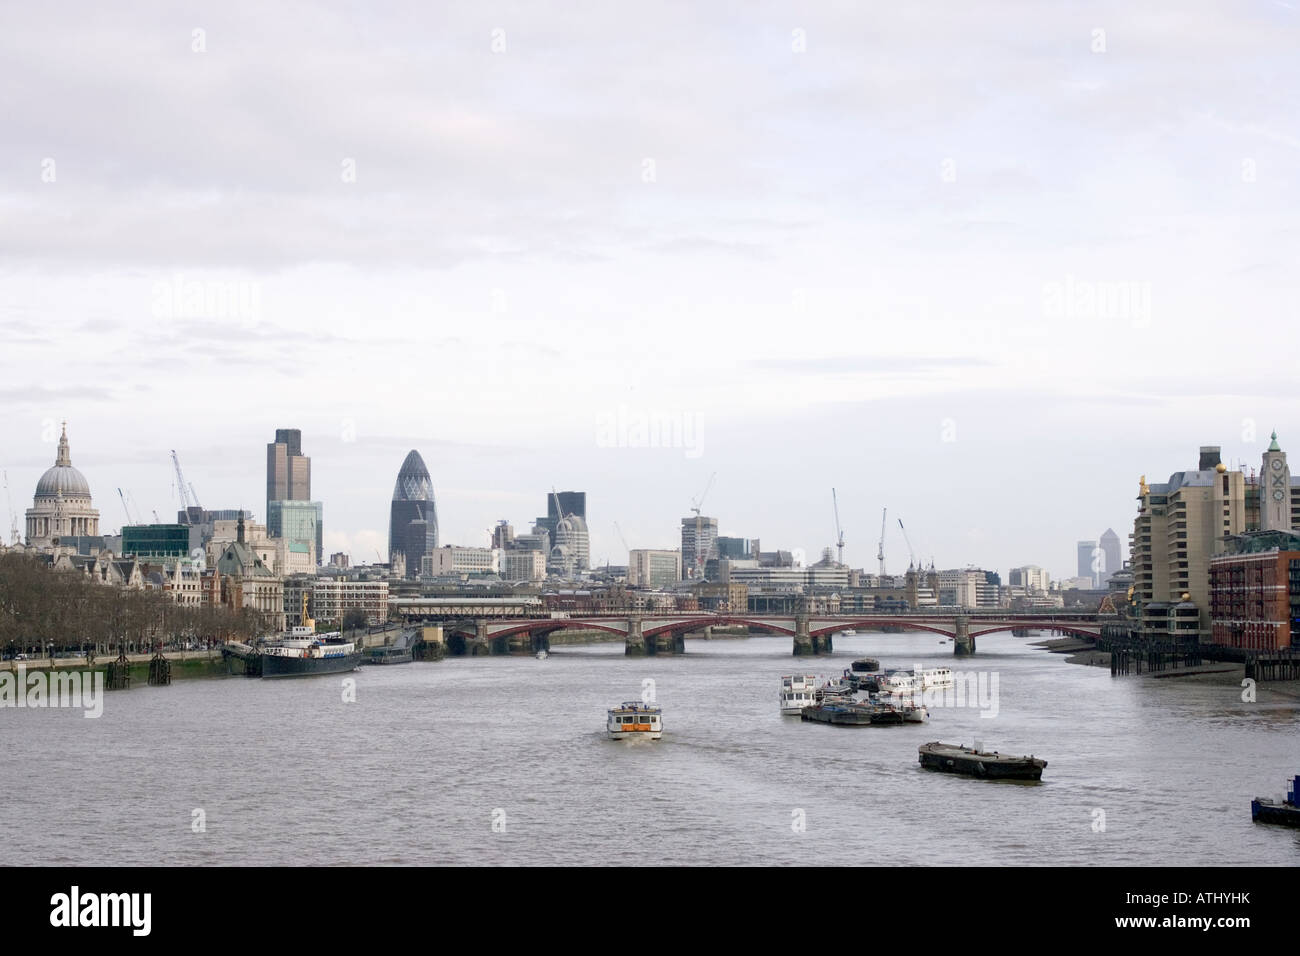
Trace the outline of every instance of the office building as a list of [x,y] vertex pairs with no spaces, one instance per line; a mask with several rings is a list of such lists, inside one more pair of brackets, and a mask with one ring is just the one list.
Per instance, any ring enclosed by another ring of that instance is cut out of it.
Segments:
[[1225,542],[1225,551],[1210,560],[1210,599],[1211,639],[1214,644],[1249,651],[1270,652],[1300,648],[1300,535],[1284,530],[1263,530],[1228,536]]
[[1086,577],[1091,579],[1095,586],[1098,579],[1098,567],[1101,562],[1096,541],[1077,541],[1077,577]]
[[575,515],[586,522],[588,517],[586,509],[586,493],[575,491],[551,492],[547,497],[547,515],[536,520],[536,525],[546,530],[553,541],[559,520],[565,516]]
[[1099,538],[1099,546],[1103,558],[1102,565],[1097,576],[1100,582],[1104,582],[1123,567],[1123,558],[1120,538],[1113,529],[1108,528]]
[[439,547],[438,523],[433,488],[430,474],[419,452],[412,449],[402,463],[396,480],[390,510],[389,546],[390,562],[393,555],[401,554],[406,576],[415,577],[421,573],[424,557]]
[[627,580],[628,586],[657,589],[669,587],[682,579],[682,567],[681,552],[676,550],[633,549],[629,553]]
[[717,559],[718,519],[699,515],[681,519],[681,556],[683,577],[690,579],[702,579],[705,575],[705,566],[709,561]]
[[501,576],[505,581],[533,583],[543,581],[546,575],[546,553],[541,550],[510,549],[500,552],[501,564]]
[[191,549],[191,527],[183,524],[155,524],[151,525],[127,525],[122,528],[122,554],[133,556],[141,561],[161,561],[165,563],[175,563],[177,559],[188,559]]
[[311,586],[311,613],[316,620],[337,626],[341,625],[348,610],[359,610],[365,613],[369,625],[386,623],[388,616],[388,582],[384,580],[356,579],[330,576],[318,578]]
[[[313,566],[319,563],[318,558],[322,544],[322,535],[321,531],[323,508],[322,502],[302,500],[278,500],[270,502],[266,525],[269,536],[274,539],[283,539],[293,545],[305,546],[309,549]],[[296,550],[301,553],[301,547]]]
[[1138,509],[1131,545],[1131,567],[1134,575],[1133,598],[1139,636],[1152,641],[1205,642],[1211,637],[1209,590],[1211,558],[1224,551],[1224,538],[1249,530],[1246,525],[1246,478],[1240,470],[1229,470],[1220,459],[1218,446],[1202,446],[1198,469],[1173,473],[1168,482],[1148,484],[1144,475],[1139,484]]
[[491,548],[467,547],[447,545],[432,551],[422,557],[421,574],[425,577],[440,577],[450,575],[479,574],[494,574],[500,570],[500,551]]

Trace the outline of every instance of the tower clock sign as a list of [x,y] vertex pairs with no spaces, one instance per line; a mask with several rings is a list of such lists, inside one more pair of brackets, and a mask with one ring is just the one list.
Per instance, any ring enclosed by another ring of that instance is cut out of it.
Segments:
[[1260,483],[1260,530],[1274,530],[1291,531],[1290,475],[1285,453],[1280,449],[1275,431],[1270,446],[1264,454]]

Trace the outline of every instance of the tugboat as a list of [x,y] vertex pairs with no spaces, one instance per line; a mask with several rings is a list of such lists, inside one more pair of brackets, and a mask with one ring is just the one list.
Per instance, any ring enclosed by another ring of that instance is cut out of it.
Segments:
[[653,740],[661,739],[662,732],[662,710],[656,706],[634,701],[624,703],[618,707],[607,711],[607,732],[610,739],[618,740],[643,738]]
[[924,768],[991,779],[1040,780],[1047,761],[1030,756],[1015,757],[981,750],[977,745],[971,748],[937,742],[930,742],[919,747],[919,762]]
[[1288,783],[1287,797],[1281,801],[1257,797],[1251,801],[1252,822],[1268,823],[1300,828],[1300,807],[1297,806],[1296,795],[1300,790],[1300,776],[1295,776]]

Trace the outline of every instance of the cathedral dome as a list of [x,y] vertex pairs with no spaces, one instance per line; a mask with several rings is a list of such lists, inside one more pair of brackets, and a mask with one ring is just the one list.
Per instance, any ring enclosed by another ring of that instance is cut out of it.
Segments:
[[65,427],[60,439],[56,463],[43,474],[36,487],[35,498],[51,498],[61,495],[65,497],[91,497],[88,483],[82,473],[71,464],[69,446]]

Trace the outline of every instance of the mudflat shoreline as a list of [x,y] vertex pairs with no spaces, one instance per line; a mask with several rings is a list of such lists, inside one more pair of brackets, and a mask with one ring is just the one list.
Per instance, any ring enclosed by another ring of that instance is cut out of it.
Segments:
[[[1123,679],[1131,679],[1147,681],[1170,680],[1241,688],[1245,676],[1244,665],[1228,662],[1209,662],[1204,664],[1136,675],[1124,675]],[[1109,668],[1110,652],[1096,650],[1090,641],[1074,637],[1065,637],[1033,642],[1030,646],[1039,647],[1053,653],[1066,655],[1066,663]],[[1300,680],[1260,682],[1257,686],[1257,694],[1271,694],[1300,701]]]

